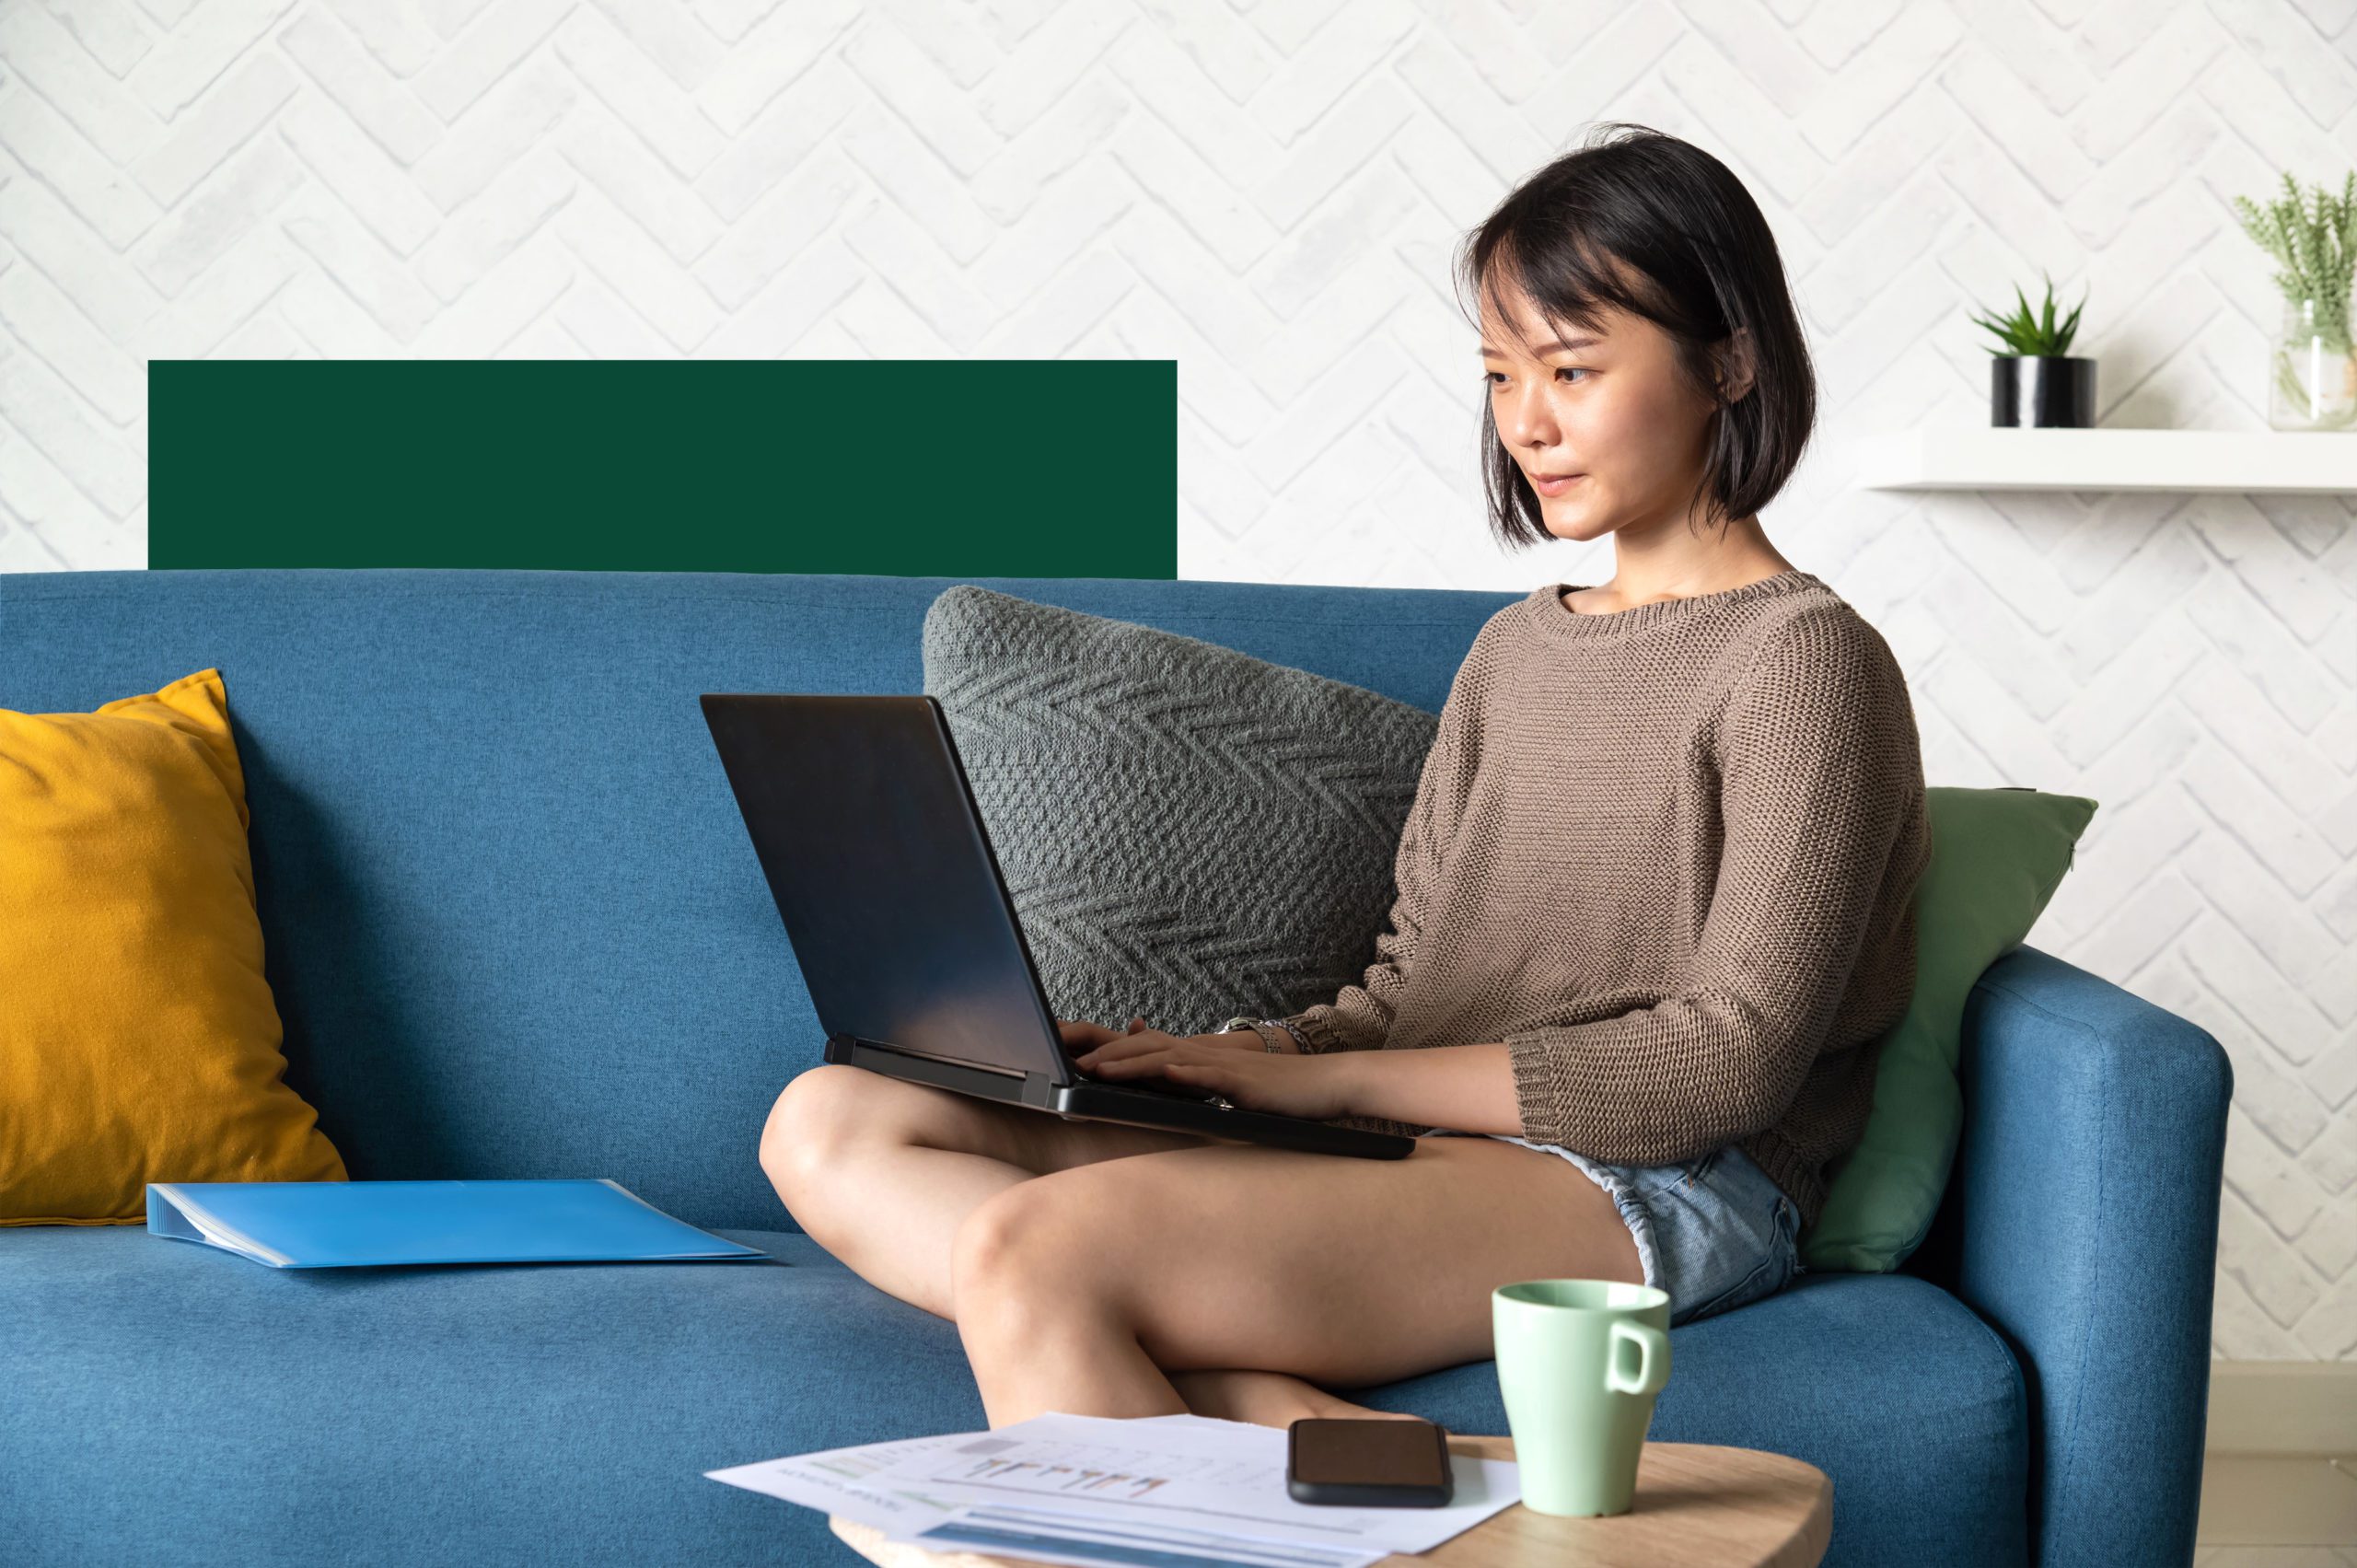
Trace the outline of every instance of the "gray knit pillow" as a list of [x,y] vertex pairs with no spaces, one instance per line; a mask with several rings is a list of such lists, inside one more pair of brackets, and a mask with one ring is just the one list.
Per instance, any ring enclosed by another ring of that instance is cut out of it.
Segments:
[[1210,1031],[1237,1012],[1273,1017],[1299,1011],[1361,980],[1388,918],[1398,843],[1437,727],[1437,716],[1378,693],[1192,638],[959,584],[933,601],[923,626],[923,689],[942,703],[1054,1015],[1120,1027],[1132,1012],[1174,1035]]

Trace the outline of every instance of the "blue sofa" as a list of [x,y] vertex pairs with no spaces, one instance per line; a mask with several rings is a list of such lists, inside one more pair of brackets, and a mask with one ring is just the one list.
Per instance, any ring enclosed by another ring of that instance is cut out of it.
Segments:
[[[80,712],[212,666],[223,671],[248,782],[259,903],[291,1074],[358,1179],[610,1177],[670,1213],[768,1252],[775,1263],[280,1272],[134,1227],[0,1227],[0,1554],[15,1564],[816,1563],[856,1561],[816,1514],[703,1479],[702,1470],[811,1449],[987,1424],[953,1325],[868,1286],[799,1232],[756,1164],[760,1130],[782,1085],[819,1060],[820,1033],[697,706],[702,691],[918,691],[922,616],[951,578],[399,569],[0,574],[0,705]],[[2047,953],[2022,947],[1987,970],[1967,1015],[1965,1138],[1936,1229],[1900,1273],[1806,1275],[1774,1299],[1680,1329],[1654,1439],[1750,1446],[1805,1458],[1834,1481],[1833,1564],[2158,1564],[2190,1561],[2200,1471],[2228,1059],[2203,1030]],[[1005,592],[1207,639],[1437,709],[1476,629],[1511,594],[1203,582],[976,579]],[[1507,1430],[1491,1362],[1351,1392],[1475,1434]]]

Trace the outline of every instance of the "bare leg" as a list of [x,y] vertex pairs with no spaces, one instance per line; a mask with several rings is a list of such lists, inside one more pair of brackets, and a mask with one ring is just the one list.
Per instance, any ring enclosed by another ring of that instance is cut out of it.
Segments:
[[831,1063],[803,1072],[787,1085],[770,1113],[761,1144],[761,1163],[795,1222],[831,1254],[880,1290],[953,1320],[953,1240],[961,1223],[979,1203],[1004,1190],[1045,1173],[1123,1156],[1213,1144],[1194,1134],[1099,1121],[1064,1120],[1052,1114],[994,1102]]
[[[1352,1160],[1229,1144],[1178,1132],[1062,1119],[832,1063],[803,1073],[781,1093],[761,1135],[761,1167],[803,1229],[866,1282],[942,1318],[957,1321],[957,1239],[968,1217],[998,1195],[1052,1174],[1190,1148],[1311,1161],[1314,1169],[1397,1172],[1419,1164],[1434,1146],[1474,1146],[1529,1156],[1529,1151],[1486,1139],[1429,1139],[1411,1160]],[[1341,1400],[1295,1370],[1277,1370],[1239,1343],[1227,1366],[1213,1361],[1174,1371],[1120,1355],[1120,1371],[1144,1388],[1150,1409],[1175,1410],[1174,1400],[1199,1415],[1281,1426],[1306,1415],[1397,1415]],[[1625,1264],[1548,1264],[1501,1278],[1591,1274],[1636,1279],[1636,1249],[1601,1191],[1556,1156],[1536,1155],[1517,1173],[1543,1187],[1568,1172],[1574,1208],[1589,1194],[1603,1210],[1602,1248],[1620,1248]],[[1528,1190],[1503,1201],[1535,1223]],[[1481,1287],[1480,1337],[1487,1347],[1487,1287]],[[1133,1241],[1142,1228],[1125,1217],[1116,1226]],[[1331,1377],[1331,1382],[1388,1382],[1388,1377]],[[1316,1204],[1305,1188],[1293,1206]]]
[[1350,1401],[1289,1374],[1254,1369],[1214,1369],[1165,1373],[1193,1414],[1285,1428],[1295,1420],[1308,1417],[1417,1419],[1411,1412],[1384,1411]]
[[[805,1072],[789,1084],[772,1109],[761,1142],[761,1162],[796,1223],[871,1284],[938,1316],[954,1319],[952,1262],[958,1226],[984,1199],[1037,1175],[1128,1155],[1177,1147],[1217,1145],[1214,1139],[1105,1122],[1070,1121],[836,1063]],[[1199,1415],[1280,1426],[1302,1416],[1390,1415],[1353,1403],[1290,1374],[1248,1367],[1194,1369],[1170,1377],[1189,1411]]]
[[[1364,1161],[1253,1145],[1213,1144],[1070,1167],[1004,1190],[978,1204],[957,1232],[953,1262],[958,1326],[993,1428],[1047,1411],[1132,1417],[1181,1409],[1177,1379],[1188,1372],[1249,1367],[1319,1385],[1363,1387],[1492,1355],[1490,1293],[1499,1283],[1541,1277],[1642,1278],[1633,1241],[1608,1195],[1566,1161],[1495,1140],[1426,1138],[1405,1161]],[[1210,1385],[1240,1400],[1246,1418],[1278,1424],[1307,1411],[1287,1409],[1283,1386],[1228,1379]]]
[[[989,1196],[1050,1171],[1161,1148],[1186,1148],[1214,1140],[1113,1122],[1074,1122],[832,1063],[796,1076],[780,1096],[761,1133],[761,1167],[804,1231],[871,1285],[953,1321],[951,1262],[958,1225]],[[1305,1415],[1386,1415],[1286,1374],[1245,1367],[1206,1367],[1171,1378],[1190,1413],[1280,1427]]]

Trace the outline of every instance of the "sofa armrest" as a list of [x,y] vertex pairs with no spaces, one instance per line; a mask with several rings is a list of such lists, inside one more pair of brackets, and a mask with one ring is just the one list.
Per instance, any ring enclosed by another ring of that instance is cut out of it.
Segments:
[[2223,1143],[2234,1074],[2227,1054],[2209,1032],[2107,981],[2026,946],[1992,963],[1968,995],[1962,1029],[1962,1137],[1939,1218],[1910,1269],[1948,1288],[2007,1339],[2022,1366],[2030,1402],[2028,1523],[2040,1565],[2191,1562],[2203,1458]]

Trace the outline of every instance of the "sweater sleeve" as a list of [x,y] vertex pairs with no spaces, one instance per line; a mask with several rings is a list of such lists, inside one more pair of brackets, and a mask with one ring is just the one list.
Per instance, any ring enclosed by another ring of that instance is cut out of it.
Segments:
[[1701,932],[1672,993],[1629,1011],[1627,996],[1596,998],[1616,1014],[1524,1030],[1506,1037],[1525,1137],[1562,1144],[1606,1164],[1664,1165],[1689,1160],[1777,1122],[1797,1096],[1830,1030],[1877,907],[1905,819],[1922,790],[1919,742],[1903,676],[1877,632],[1839,610],[1802,613],[1774,633],[1729,692],[1719,727],[1720,864]]
[[1440,851],[1467,796],[1467,783],[1478,756],[1478,726],[1473,720],[1486,668],[1484,647],[1493,618],[1478,635],[1452,684],[1421,772],[1418,791],[1404,824],[1394,864],[1395,900],[1388,915],[1388,928],[1376,937],[1376,957],[1357,984],[1345,986],[1332,1003],[1317,1004],[1284,1019],[1302,1028],[1315,1053],[1384,1048],[1438,878]]
[[1386,930],[1376,937],[1376,958],[1366,967],[1360,983],[1345,986],[1333,1002],[1318,1004],[1284,1020],[1301,1027],[1315,1053],[1382,1048],[1396,1012],[1409,966],[1422,928],[1422,912],[1427,904],[1432,874],[1425,793],[1422,788],[1408,818],[1395,860],[1396,896]]

